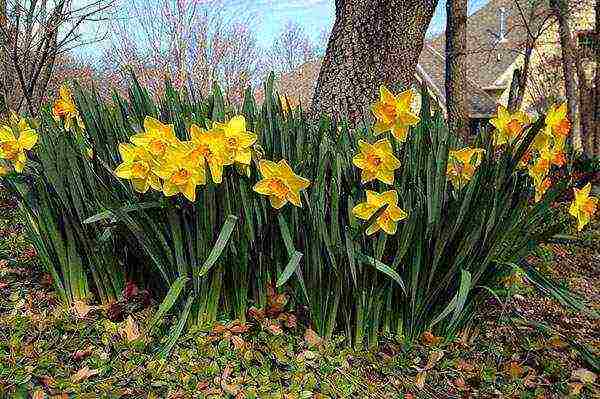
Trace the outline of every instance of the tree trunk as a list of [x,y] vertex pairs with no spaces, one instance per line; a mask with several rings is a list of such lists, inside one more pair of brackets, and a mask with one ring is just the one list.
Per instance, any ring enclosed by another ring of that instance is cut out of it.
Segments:
[[562,61],[565,89],[565,95],[567,100],[568,116],[572,124],[572,133],[571,138],[576,143],[580,138],[582,143],[585,141],[585,134],[581,135],[580,128],[577,93],[578,93],[575,77],[575,66],[576,60],[575,47],[572,42],[571,32],[568,21],[568,3],[564,0],[552,0],[552,5],[554,9],[559,28],[559,34],[563,63]]
[[360,120],[363,112],[377,97],[380,84],[386,84],[393,92],[409,88],[413,80],[425,35],[437,4],[437,0],[335,0],[336,17],[313,97],[311,113],[315,116],[324,113],[334,117],[347,116],[352,123]]
[[0,80],[0,114],[7,111],[9,107],[8,100],[8,91],[7,87],[10,73],[8,69],[6,48],[8,48],[7,41],[8,32],[7,9],[7,0],[0,0],[0,69],[1,73]]
[[592,143],[592,156],[600,157],[600,0],[596,0],[595,9],[595,29],[594,52],[595,64],[596,64],[594,80],[594,86],[595,94],[593,97],[594,100],[593,121],[594,128],[592,134],[593,134]]
[[447,18],[446,37],[446,57],[445,80],[446,101],[448,120],[448,124],[450,131],[467,140],[469,135],[467,92],[465,89],[467,86],[466,61],[467,51],[466,44],[467,22],[467,0],[447,0],[446,5]]

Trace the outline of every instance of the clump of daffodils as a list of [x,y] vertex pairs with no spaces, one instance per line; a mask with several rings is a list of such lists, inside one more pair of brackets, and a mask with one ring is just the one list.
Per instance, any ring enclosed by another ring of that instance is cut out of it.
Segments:
[[[551,106],[545,120],[545,128],[537,134],[531,146],[519,163],[520,167],[526,168],[533,181],[535,190],[535,201],[539,202],[545,193],[552,185],[552,181],[549,176],[552,166],[563,166],[566,161],[564,146],[571,126],[567,116],[567,106],[564,104]],[[519,141],[526,126],[531,123],[531,119],[526,113],[519,111],[511,114],[505,107],[499,105],[497,116],[490,121],[495,128],[494,135],[494,143],[498,146],[506,144],[512,144]]]
[[[17,173],[22,173],[26,165],[27,161],[26,151],[32,150],[38,140],[38,135],[25,119],[12,112],[8,125],[0,125],[0,158],[9,162]],[[2,168],[2,175],[8,174],[9,170],[6,165],[0,165]]]
[[[210,128],[206,129],[194,124],[189,127],[189,140],[181,140],[176,136],[173,125],[165,124],[154,118],[147,116],[144,121],[143,131],[130,138],[131,143],[125,143],[118,146],[123,162],[113,171],[117,177],[131,181],[135,192],[144,193],[151,189],[162,192],[167,197],[181,194],[191,202],[195,202],[197,187],[206,184],[209,177],[215,185],[222,183],[224,168],[232,165],[249,172],[252,162],[252,149],[257,140],[257,134],[247,131],[245,117],[235,116],[225,123],[214,122]],[[262,159],[258,165],[261,173],[264,178],[254,186],[254,192],[268,196],[273,207],[279,209],[289,202],[301,208],[300,191],[305,189],[311,184],[308,180],[296,175],[285,160],[276,163]]]

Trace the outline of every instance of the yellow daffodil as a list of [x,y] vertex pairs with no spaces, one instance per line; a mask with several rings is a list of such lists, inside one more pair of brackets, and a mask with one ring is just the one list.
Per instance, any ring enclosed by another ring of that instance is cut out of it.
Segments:
[[555,137],[559,137],[566,138],[571,130],[571,124],[567,117],[567,103],[563,103],[560,105],[554,105],[549,108],[546,118],[545,117],[546,128],[548,132],[547,134]]
[[412,103],[413,91],[409,90],[403,92],[396,96],[392,93],[383,85],[380,88],[380,100],[373,105],[372,112],[376,118],[376,122],[373,129],[375,136],[391,130],[394,137],[402,142],[406,141],[409,127],[416,125],[421,119],[413,113],[411,107]]
[[521,111],[518,111],[512,114],[503,106],[499,104],[498,108],[497,115],[489,121],[496,128],[494,132],[494,144],[497,146],[509,143],[511,143],[521,135],[526,124],[530,123],[530,119],[527,114]]
[[216,129],[205,131],[193,123],[190,128],[191,141],[188,143],[191,149],[187,156],[193,161],[201,165],[207,164],[210,170],[213,182],[219,185],[222,181],[223,169],[225,165],[230,165],[234,163],[233,154],[228,149],[226,143],[225,134],[222,129]]
[[77,109],[70,90],[66,84],[63,84],[59,90],[59,97],[54,103],[52,111],[54,117],[56,121],[64,120],[64,129],[69,130],[73,127],[75,122],[83,131],[84,125]]
[[[166,153],[159,166],[156,170],[156,174],[163,179],[163,194],[168,197],[181,193],[191,202],[195,202],[196,196],[196,186],[206,184],[205,170],[203,160],[199,159],[193,160],[189,157],[189,153],[181,148],[171,149]],[[198,162],[202,163],[200,166]]]
[[161,158],[165,154],[168,148],[181,146],[181,142],[177,138],[174,132],[174,128],[172,124],[164,124],[153,117],[147,116],[144,121],[144,132],[133,135],[129,140],[135,145],[146,148],[153,156]]
[[405,219],[407,215],[405,211],[398,207],[398,195],[396,191],[392,190],[380,193],[368,190],[366,192],[366,202],[358,204],[353,208],[352,213],[358,218],[364,220],[369,220],[382,206],[387,205],[387,209],[367,228],[366,233],[368,235],[374,234],[381,229],[386,233],[392,235],[396,233],[397,229],[397,223],[401,220]]
[[591,183],[588,183],[581,189],[574,188],[574,199],[569,209],[569,213],[577,219],[578,223],[577,231],[581,231],[589,222],[597,209],[598,199],[589,195],[591,190]]
[[38,136],[35,130],[30,128],[25,120],[21,119],[17,124],[18,138],[10,127],[5,125],[0,127],[0,159],[4,159],[11,162],[16,172],[20,173],[24,170],[27,160],[25,152],[27,150],[31,150],[38,141]]
[[546,177],[539,181],[535,182],[535,202],[539,202],[548,189],[551,187],[552,183],[551,179],[547,177]]
[[127,143],[119,145],[119,153],[121,154],[122,162],[115,170],[115,174],[117,177],[131,181],[135,191],[142,193],[147,192],[150,187],[158,191],[162,190],[161,182],[158,176],[154,173],[153,169],[156,165],[151,154],[144,148]]
[[482,157],[485,152],[485,150],[477,148],[467,148],[469,147],[458,150],[450,150],[449,153],[447,168],[447,175],[456,190],[461,190],[471,179],[474,176],[476,169],[482,161]]
[[226,150],[231,154],[231,158],[233,158],[234,162],[245,165],[250,165],[251,161],[252,148],[250,147],[257,141],[257,135],[253,133],[246,131],[246,122],[244,116],[234,116],[229,122],[224,124],[216,123],[215,126],[218,129],[222,129],[224,133],[224,139]]
[[394,180],[394,171],[400,167],[400,161],[394,156],[392,146],[388,139],[382,139],[372,144],[362,140],[358,140],[359,153],[353,157],[353,164],[361,169],[361,182],[364,183],[377,179],[389,185],[393,184]]
[[298,207],[302,207],[300,196],[300,191],[306,189],[310,184],[309,180],[295,174],[285,159],[277,163],[263,159],[259,163],[259,170],[264,178],[254,185],[253,190],[260,194],[268,196],[271,204],[276,209],[281,209],[288,201]]

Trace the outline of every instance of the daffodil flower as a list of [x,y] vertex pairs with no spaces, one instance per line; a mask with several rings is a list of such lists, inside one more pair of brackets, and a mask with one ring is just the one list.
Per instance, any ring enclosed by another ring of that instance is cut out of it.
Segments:
[[467,148],[469,147],[458,150],[450,150],[449,153],[447,168],[447,175],[456,190],[460,190],[471,180],[475,173],[476,169],[482,161],[482,157],[485,152],[485,150],[477,148]]
[[182,144],[175,135],[173,124],[164,124],[153,117],[147,116],[144,120],[144,132],[133,135],[129,140],[135,145],[146,148],[152,155],[159,158],[163,156],[169,147],[177,147]]
[[366,235],[372,235],[381,229],[386,233],[392,235],[396,233],[397,229],[397,223],[407,217],[407,213],[398,206],[398,195],[396,191],[392,190],[380,193],[368,190],[366,192],[366,202],[356,205],[352,210],[352,214],[358,218],[364,220],[368,220],[380,209],[385,205],[388,206],[383,212],[366,230]]
[[563,103],[560,105],[554,105],[550,107],[547,114],[545,119],[547,134],[556,137],[560,137],[564,140],[569,133],[571,129],[571,124],[567,117],[567,103]]
[[59,88],[59,97],[54,103],[52,111],[54,119],[57,121],[64,119],[64,129],[69,130],[73,127],[75,122],[82,130],[85,128],[75,104],[70,90],[68,86],[65,84]]
[[191,202],[195,202],[196,198],[196,186],[206,184],[205,168],[203,166],[199,167],[198,161],[190,159],[187,152],[181,149],[170,149],[162,160],[160,165],[155,172],[159,177],[163,179],[163,194],[168,197],[181,193]]
[[120,144],[118,149],[122,159],[122,163],[116,168],[114,172],[117,177],[131,181],[135,191],[142,193],[146,193],[150,187],[158,191],[162,191],[162,186],[159,178],[154,172],[155,163],[151,154],[145,148],[126,143],[128,144]]
[[261,160],[258,167],[263,179],[254,185],[253,190],[259,194],[268,196],[271,204],[273,208],[278,209],[282,208],[288,201],[298,207],[302,207],[300,196],[300,191],[306,189],[310,184],[309,180],[295,174],[285,159],[277,163],[267,160]]
[[528,115],[521,111],[518,111],[512,114],[504,106],[499,105],[496,117],[492,118],[489,122],[495,127],[494,136],[494,144],[497,146],[509,143],[511,143],[521,135],[526,124],[530,123],[530,119]]
[[224,166],[234,164],[233,154],[227,149],[225,134],[223,129],[215,129],[206,131],[194,124],[190,128],[191,140],[189,143],[190,150],[188,156],[192,161],[202,165],[208,165],[214,183],[219,184],[222,182],[223,170]]
[[18,138],[10,127],[5,125],[0,127],[0,159],[5,159],[11,162],[16,172],[21,173],[24,169],[27,161],[26,150],[30,150],[34,147],[38,140],[38,136],[35,130],[30,128],[25,120],[21,119],[17,125]]
[[359,153],[353,157],[353,164],[361,169],[361,182],[364,183],[377,179],[389,185],[393,184],[394,180],[394,171],[400,167],[400,161],[394,156],[392,146],[388,139],[382,139],[372,144],[362,140],[358,140]]
[[403,92],[396,96],[383,85],[380,88],[380,100],[373,105],[372,112],[376,118],[376,122],[373,129],[376,136],[391,130],[393,136],[397,139],[402,142],[406,141],[408,130],[411,126],[415,126],[421,119],[413,113],[411,107],[412,103],[413,91],[409,90]]
[[591,183],[588,183],[581,189],[574,188],[574,199],[569,208],[569,213],[577,219],[578,223],[577,231],[581,231],[589,222],[597,209],[598,199],[590,195],[591,187]]
[[233,158],[234,162],[245,165],[250,165],[251,162],[252,146],[257,140],[257,135],[253,133],[246,131],[246,122],[244,116],[234,116],[228,123],[224,124],[216,123],[215,126],[218,129],[222,129],[224,133],[224,139],[226,150],[231,154],[231,158]]

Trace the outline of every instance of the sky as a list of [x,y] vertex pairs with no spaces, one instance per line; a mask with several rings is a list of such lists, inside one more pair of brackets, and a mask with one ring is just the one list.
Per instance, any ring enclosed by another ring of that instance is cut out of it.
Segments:
[[[277,35],[290,21],[300,24],[306,33],[316,40],[324,29],[329,30],[333,24],[335,12],[334,0],[222,0],[224,12],[230,17],[252,21],[258,38],[258,44],[265,48],[270,47]],[[439,0],[438,7],[430,25],[428,35],[436,35],[444,30],[446,16],[445,11],[445,0]],[[77,49],[80,55],[93,57],[101,53],[100,49],[107,44],[97,43]],[[469,13],[475,12],[490,0],[469,0]],[[119,0],[124,4],[128,0]],[[87,27],[92,31],[96,27]]]

